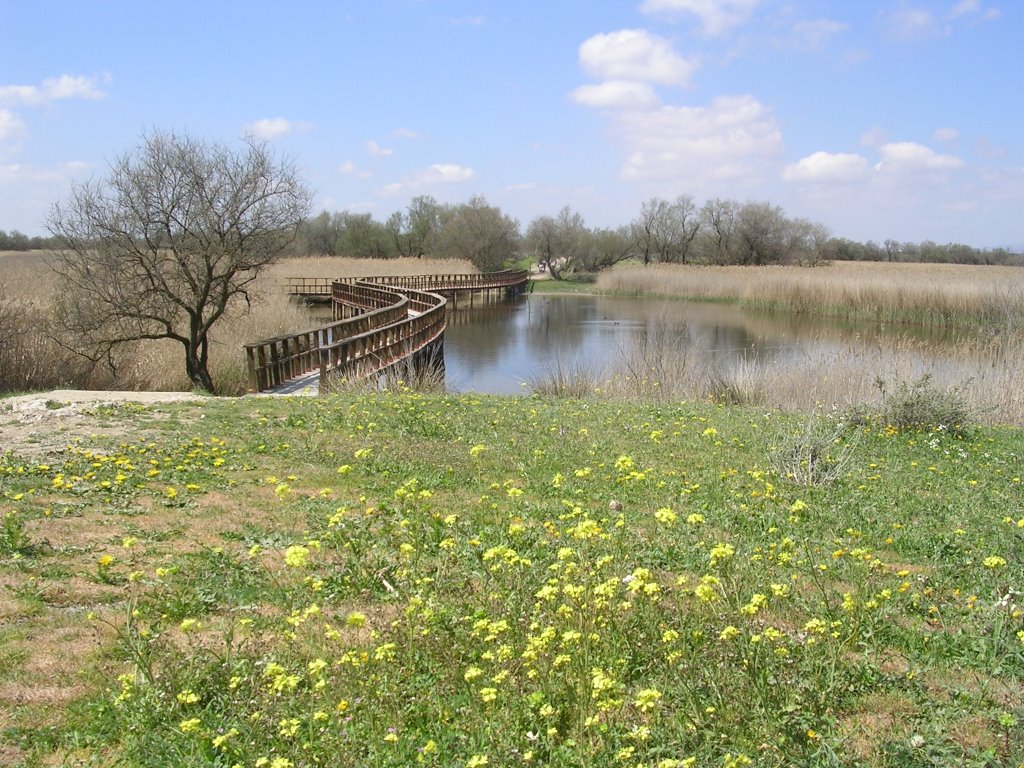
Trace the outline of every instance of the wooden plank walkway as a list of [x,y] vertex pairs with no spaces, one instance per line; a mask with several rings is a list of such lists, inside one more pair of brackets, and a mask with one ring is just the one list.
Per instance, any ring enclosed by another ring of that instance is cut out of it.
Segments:
[[[500,290],[515,292],[525,289],[530,275],[526,272],[505,272],[471,275],[381,276],[330,281],[333,322],[320,327],[244,345],[247,357],[250,392],[273,394],[310,394],[329,391],[333,380],[356,381],[373,376],[440,343],[446,326],[447,296],[455,297],[458,293]],[[288,292],[293,295],[306,295],[326,291],[325,281],[296,278]]]

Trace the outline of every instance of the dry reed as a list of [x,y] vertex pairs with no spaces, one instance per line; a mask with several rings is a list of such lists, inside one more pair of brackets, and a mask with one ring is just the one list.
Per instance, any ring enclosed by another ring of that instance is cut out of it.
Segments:
[[1021,327],[1024,316],[1024,269],[996,266],[838,262],[826,267],[726,267],[681,265],[627,266],[600,273],[598,290],[629,294],[656,294],[708,300],[734,301],[744,306],[802,314],[874,319],[883,322],[912,322],[934,325],[968,325],[981,323]]

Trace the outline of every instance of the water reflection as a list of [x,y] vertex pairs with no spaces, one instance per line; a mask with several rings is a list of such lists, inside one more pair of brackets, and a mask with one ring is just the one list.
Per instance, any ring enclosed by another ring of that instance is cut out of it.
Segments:
[[523,392],[523,384],[560,365],[582,364],[598,372],[619,368],[635,348],[656,338],[661,350],[670,345],[681,355],[698,354],[725,375],[740,367],[753,368],[782,367],[849,353],[851,348],[870,350],[913,347],[923,368],[961,363],[963,356],[955,334],[940,329],[906,326],[890,327],[868,322],[833,322],[815,318],[746,310],[730,304],[698,303],[641,298],[587,296],[525,295],[508,301],[450,313],[445,348],[449,390],[501,394]]
[[449,390],[504,394],[523,391],[523,384],[560,365],[584,365],[598,372],[616,367],[639,345],[658,336],[659,345],[671,344],[682,354],[692,347],[709,356],[716,364],[728,368],[739,363],[767,363],[785,349],[785,344],[756,331],[756,320],[737,308],[649,300],[586,296],[533,296],[522,296],[507,302],[452,314],[446,334],[445,351]]

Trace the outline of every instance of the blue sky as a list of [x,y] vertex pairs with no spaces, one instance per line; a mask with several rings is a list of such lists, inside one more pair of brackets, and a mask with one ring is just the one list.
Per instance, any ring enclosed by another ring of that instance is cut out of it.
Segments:
[[0,0],[0,228],[42,235],[50,204],[66,196],[73,180],[104,176],[109,160],[136,146],[144,130],[169,130],[228,144],[251,132],[297,162],[319,209],[367,212],[382,220],[420,194],[455,203],[480,194],[522,223],[570,205],[592,226],[619,226],[635,218],[643,201],[653,196],[768,201],[851,239],[956,241],[982,247],[1024,244],[1024,72],[1019,53],[1024,34],[1024,4],[1018,0],[679,0],[500,2],[473,0],[375,0],[371,2],[64,2]]

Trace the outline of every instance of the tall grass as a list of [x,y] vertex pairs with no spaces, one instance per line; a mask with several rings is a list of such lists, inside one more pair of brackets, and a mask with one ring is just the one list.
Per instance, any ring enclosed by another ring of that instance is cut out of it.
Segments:
[[966,325],[982,323],[1021,328],[1024,315],[1024,271],[1018,268],[993,266],[838,262],[826,267],[728,267],[680,265],[626,266],[601,273],[597,287],[603,291],[630,294],[656,294],[708,300],[735,301],[743,306],[801,314],[873,319],[883,322],[913,322],[934,325]]
[[666,324],[656,325],[638,345],[619,350],[618,361],[607,370],[560,365],[530,383],[532,392],[546,396],[579,397],[629,401],[668,402],[683,400],[707,400],[724,404],[746,404],[792,412],[841,411],[867,404],[881,406],[882,392],[879,381],[894,389],[927,378],[938,390],[955,391],[980,422],[1024,425],[1024,338],[1013,333],[988,338],[965,338],[941,355],[930,342],[905,336],[886,342],[863,343],[855,339],[839,342],[825,338],[802,357],[746,359],[738,363],[725,363],[712,352],[683,344],[678,332]]

